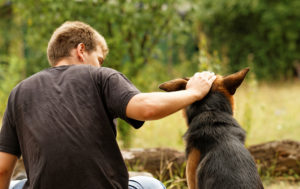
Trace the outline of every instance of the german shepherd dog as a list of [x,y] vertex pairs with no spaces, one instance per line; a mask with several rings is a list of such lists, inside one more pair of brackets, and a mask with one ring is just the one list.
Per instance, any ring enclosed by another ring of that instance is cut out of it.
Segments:
[[[188,129],[184,136],[186,143],[186,155],[187,159],[186,172],[187,181],[189,189],[262,189],[263,186],[257,171],[256,165],[250,153],[244,146],[245,136],[245,132],[233,117],[233,111],[234,107],[233,96],[237,89],[243,81],[250,68],[246,68],[238,72],[224,77],[218,75],[211,88],[210,92],[203,99],[192,104],[185,109],[186,117],[188,125]],[[159,88],[166,91],[171,91],[184,90],[187,84],[188,78],[177,79],[166,82],[160,85]]]

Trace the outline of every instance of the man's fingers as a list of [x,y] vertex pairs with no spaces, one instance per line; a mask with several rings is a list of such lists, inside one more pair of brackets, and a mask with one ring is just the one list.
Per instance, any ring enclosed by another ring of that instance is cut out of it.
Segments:
[[192,78],[203,78],[205,80],[210,81],[212,79],[214,81],[215,74],[213,72],[205,71],[203,72],[196,72]]
[[215,74],[213,72],[205,71],[203,72],[199,72],[195,73],[193,77],[191,77],[187,84],[186,88],[191,90],[192,91],[196,92],[197,95],[199,95],[199,99],[201,99],[208,93],[210,89],[212,84],[216,78]]
[[210,74],[209,74],[207,78],[209,79],[207,80],[210,80],[214,78],[216,76],[212,73]]
[[214,74],[208,81],[211,83],[213,83],[215,81],[216,77]]
[[193,75],[200,75],[198,74],[203,75],[209,74],[210,76],[210,74],[214,74],[214,72],[206,71],[202,71],[204,72],[197,72]]

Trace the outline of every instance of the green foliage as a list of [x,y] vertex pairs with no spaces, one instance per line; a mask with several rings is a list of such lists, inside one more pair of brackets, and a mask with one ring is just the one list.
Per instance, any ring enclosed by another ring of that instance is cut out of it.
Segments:
[[3,115],[6,107],[7,101],[8,95],[9,97],[10,92],[15,86],[15,85],[23,79],[24,60],[19,59],[18,57],[12,56],[11,57],[5,58],[6,57],[1,57],[2,61],[4,59],[5,61],[9,63],[10,64],[4,65],[0,65],[0,75],[2,76],[0,86],[0,115]]
[[[131,1],[125,1],[121,0],[113,1],[91,1],[44,1],[28,0],[26,1],[14,1],[16,11],[22,15],[25,24],[24,29],[26,45],[26,57],[30,63],[27,75],[34,73],[43,68],[47,67],[47,61],[45,51],[49,39],[55,28],[62,24],[65,20],[79,20],[88,23],[101,33],[106,39],[110,49],[110,53],[105,65],[121,71],[131,79],[136,75],[139,70],[148,64],[150,59],[164,59],[165,55],[161,51],[160,46],[165,45],[163,39],[170,35],[180,35],[183,25],[175,6],[180,0],[158,1],[147,1],[149,0],[139,1],[135,0]],[[174,27],[175,25],[180,27]]]
[[199,31],[199,41],[198,45],[199,49],[199,66],[198,66],[200,71],[204,71],[206,70],[213,71],[218,74],[223,75],[226,73],[226,61],[224,61],[222,62],[219,57],[217,51],[213,51],[213,52],[211,55],[209,52],[207,42],[207,38],[205,34],[203,32]]
[[186,169],[186,163],[179,165],[171,163],[170,162],[163,172],[167,172],[168,177],[159,176],[161,177],[160,178],[166,187],[166,188],[175,189],[187,189],[187,182],[185,177],[186,177],[185,173]]
[[136,85],[140,87],[138,88],[142,91],[159,91],[158,87],[160,83],[164,82],[170,79],[170,75],[173,75],[173,68],[171,68],[160,63],[154,60],[154,61],[149,62],[149,65],[141,69],[137,72],[136,77],[132,79],[132,82]]
[[229,59],[229,67],[232,71],[236,71],[242,67],[247,66],[247,58],[250,53],[254,56],[254,71],[259,79],[277,79],[290,77],[293,70],[293,62],[300,59],[300,15],[299,11],[300,5],[300,1],[296,0],[273,1],[271,0],[246,0],[242,1],[234,0],[202,0],[197,7],[198,17],[203,27],[204,32],[209,36],[211,49],[218,49],[221,53],[226,55]]
[[120,119],[118,119],[117,130],[118,128],[118,134],[119,134],[118,138],[120,142],[122,147],[125,148],[129,148],[131,144],[132,138],[131,132],[132,132],[131,126],[124,121]]

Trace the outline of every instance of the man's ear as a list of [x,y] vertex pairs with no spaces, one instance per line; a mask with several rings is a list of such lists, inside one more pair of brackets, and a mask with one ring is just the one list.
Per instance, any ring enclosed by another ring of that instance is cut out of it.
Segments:
[[79,43],[76,48],[76,53],[79,60],[83,62],[84,60],[84,52],[86,51],[85,46],[83,43]]
[[248,68],[246,68],[238,72],[227,76],[223,78],[223,83],[225,87],[229,92],[233,96],[236,90],[240,85],[243,81],[245,77],[250,69]]
[[176,79],[165,82],[159,85],[159,88],[165,91],[169,92],[173,91],[184,90],[186,87],[187,81],[188,83],[189,78],[178,78],[180,79]]

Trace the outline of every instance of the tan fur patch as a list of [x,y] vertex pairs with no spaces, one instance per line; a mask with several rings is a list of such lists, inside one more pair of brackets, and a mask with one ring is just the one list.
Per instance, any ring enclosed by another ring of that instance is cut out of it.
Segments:
[[182,115],[186,123],[187,127],[189,127],[188,122],[188,120],[186,112],[186,108],[182,109]]
[[211,90],[213,91],[217,91],[223,93],[225,96],[229,101],[231,105],[233,112],[234,110],[234,99],[233,97],[225,87],[223,81],[223,77],[219,75],[217,75],[217,77],[212,86]]
[[195,148],[191,150],[188,156],[187,161],[186,170],[186,174],[188,186],[189,189],[196,189],[197,187],[197,178],[196,180],[197,173],[196,173],[198,165],[199,165],[201,154],[199,150]]

